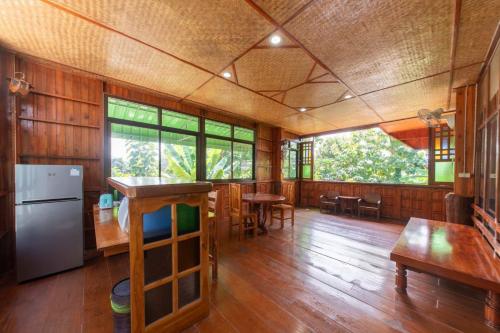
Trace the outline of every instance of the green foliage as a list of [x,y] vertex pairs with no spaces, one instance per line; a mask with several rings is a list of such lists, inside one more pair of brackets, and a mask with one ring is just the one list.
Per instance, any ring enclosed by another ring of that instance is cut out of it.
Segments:
[[196,181],[196,148],[193,146],[173,144],[163,144],[162,159],[162,177],[173,179],[180,179],[190,181]]
[[427,151],[417,151],[407,146],[398,140],[393,138],[377,128],[348,133],[316,138],[314,143],[315,153],[314,178],[320,180],[329,180],[378,183],[415,184],[427,184],[428,176]]
[[208,148],[206,154],[206,165],[207,179],[229,179],[231,171],[231,150],[212,149]]
[[113,159],[112,164],[112,176],[131,176],[135,177],[140,176],[159,176],[157,149],[153,143],[134,140],[126,140],[126,145],[127,159]]

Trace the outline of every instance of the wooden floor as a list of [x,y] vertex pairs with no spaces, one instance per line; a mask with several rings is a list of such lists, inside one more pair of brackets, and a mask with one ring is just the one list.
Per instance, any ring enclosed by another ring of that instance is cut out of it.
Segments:
[[[393,290],[395,265],[388,260],[389,252],[404,226],[382,222],[372,222],[322,214],[315,210],[297,210],[294,229],[287,224],[283,230],[273,228],[269,234],[239,242],[235,240],[226,245],[221,256],[219,281],[211,288],[211,311],[209,317],[187,330],[187,332],[439,332],[493,332],[483,322],[483,292],[426,275],[409,272],[407,297],[399,295]],[[85,267],[20,285],[16,285],[11,275],[3,278],[0,288],[0,332],[112,332],[109,292],[112,284],[127,275],[127,256],[123,255],[109,259],[99,258],[86,263]]]

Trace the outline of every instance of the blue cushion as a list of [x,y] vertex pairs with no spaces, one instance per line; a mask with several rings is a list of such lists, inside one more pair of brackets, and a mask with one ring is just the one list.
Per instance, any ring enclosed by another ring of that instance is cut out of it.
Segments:
[[143,215],[143,225],[144,243],[147,243],[163,239],[171,238],[171,206],[167,205],[158,210],[154,212]]

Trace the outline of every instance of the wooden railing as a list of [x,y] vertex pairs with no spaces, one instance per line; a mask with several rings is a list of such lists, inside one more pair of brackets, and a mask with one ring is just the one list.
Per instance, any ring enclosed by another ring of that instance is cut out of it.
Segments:
[[471,217],[476,227],[481,233],[488,242],[493,249],[496,255],[500,255],[500,245],[498,241],[497,235],[500,231],[500,227],[497,221],[479,206],[475,204],[472,204],[473,211],[474,213]]
[[361,196],[369,192],[373,192],[380,193],[382,197],[382,216],[400,220],[406,220],[411,217],[417,217],[438,220],[446,220],[445,211],[444,198],[446,194],[453,191],[453,187],[447,186],[407,185],[391,184],[377,184],[322,181],[302,181],[300,185],[300,205],[304,207],[319,207],[319,196],[329,191],[336,191],[343,195],[356,196]]

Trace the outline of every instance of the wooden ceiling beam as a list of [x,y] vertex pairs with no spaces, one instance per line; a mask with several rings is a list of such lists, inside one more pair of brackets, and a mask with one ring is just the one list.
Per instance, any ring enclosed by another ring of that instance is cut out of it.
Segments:
[[447,109],[449,109],[451,102],[452,91],[453,85],[456,50],[457,41],[458,41],[460,21],[461,14],[462,0],[454,0],[454,8],[453,12],[454,14],[452,26],[452,36],[450,50],[450,76],[448,93],[447,102]]

